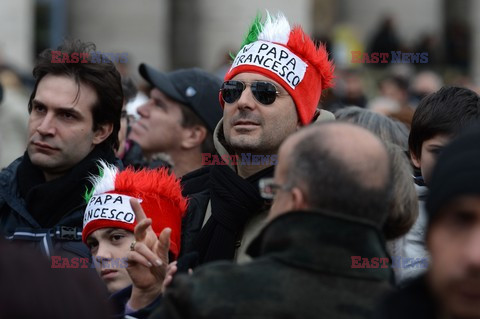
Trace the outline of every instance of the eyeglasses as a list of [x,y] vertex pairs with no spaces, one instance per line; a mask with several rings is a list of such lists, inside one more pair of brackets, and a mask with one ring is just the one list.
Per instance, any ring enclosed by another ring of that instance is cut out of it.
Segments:
[[223,83],[221,88],[222,98],[224,102],[229,103],[233,103],[241,97],[242,93],[248,85],[249,85],[253,95],[256,100],[260,103],[266,105],[272,104],[280,93],[277,88],[273,83],[262,81],[255,81],[250,83],[246,83],[242,81],[231,80]]
[[274,199],[274,198],[279,190],[289,191],[292,188],[289,186],[276,184],[273,178],[264,178],[259,180],[259,189],[261,197],[265,199],[270,199],[268,200]]

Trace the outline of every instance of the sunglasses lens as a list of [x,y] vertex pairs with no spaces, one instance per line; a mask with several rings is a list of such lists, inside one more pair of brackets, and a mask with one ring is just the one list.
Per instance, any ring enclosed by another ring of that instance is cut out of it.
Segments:
[[233,103],[240,98],[241,95],[244,89],[244,86],[242,82],[238,81],[227,81],[222,84],[221,92],[222,90],[222,97],[225,103]]
[[277,93],[277,91],[276,87],[272,83],[266,82],[254,82],[251,86],[252,92],[254,96],[258,101],[259,102],[265,105],[267,105],[271,104],[275,101]]

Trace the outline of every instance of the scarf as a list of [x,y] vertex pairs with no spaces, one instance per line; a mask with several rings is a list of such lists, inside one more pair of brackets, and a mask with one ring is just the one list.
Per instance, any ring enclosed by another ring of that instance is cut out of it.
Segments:
[[[25,200],[27,210],[42,228],[50,228],[56,225],[63,217],[76,208],[86,204],[83,197],[86,190],[92,187],[91,183],[88,181],[88,177],[93,174],[98,176],[99,172],[97,165],[97,160],[102,159],[112,164],[116,163],[113,151],[106,146],[97,146],[82,160],[62,176],[53,180],[46,182],[43,173],[40,168],[34,165],[31,161],[26,151],[17,171],[18,186],[21,197]],[[77,226],[82,227],[80,219]]]
[[266,202],[260,195],[258,188],[258,183],[261,178],[273,176],[274,167],[269,167],[245,179],[239,176],[228,166],[216,165],[211,168],[210,175],[210,181],[211,185],[210,194],[212,215],[199,233],[196,243],[196,250],[198,251],[200,264],[212,261],[225,259],[232,260],[235,255],[235,243],[239,238],[246,224],[252,217],[266,209]]

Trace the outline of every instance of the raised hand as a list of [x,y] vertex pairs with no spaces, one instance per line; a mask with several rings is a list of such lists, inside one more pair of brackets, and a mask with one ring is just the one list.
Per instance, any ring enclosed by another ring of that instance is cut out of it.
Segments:
[[152,222],[151,219],[147,218],[140,205],[136,199],[131,199],[130,203],[136,216],[137,225],[135,226],[134,233],[135,240],[131,246],[131,250],[127,255],[129,265],[127,269],[133,284],[131,297],[129,301],[130,308],[138,309],[146,306],[162,293],[163,289],[163,283],[166,277],[168,264],[168,254],[170,243],[170,238],[171,228],[165,228],[157,237],[151,226]]

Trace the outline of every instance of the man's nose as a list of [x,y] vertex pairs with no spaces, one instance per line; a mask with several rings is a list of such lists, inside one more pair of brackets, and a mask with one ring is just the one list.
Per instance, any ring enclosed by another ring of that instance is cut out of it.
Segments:
[[56,131],[53,115],[47,114],[41,121],[40,125],[37,128],[37,132],[42,135],[54,135]]
[[238,108],[242,109],[244,108],[248,108],[252,109],[254,108],[256,103],[256,99],[254,98],[253,93],[251,89],[251,86],[247,86],[242,92],[237,102]]
[[153,99],[149,99],[148,101],[141,105],[137,108],[137,113],[142,117],[148,117],[150,110],[151,107],[155,106],[154,103]]

